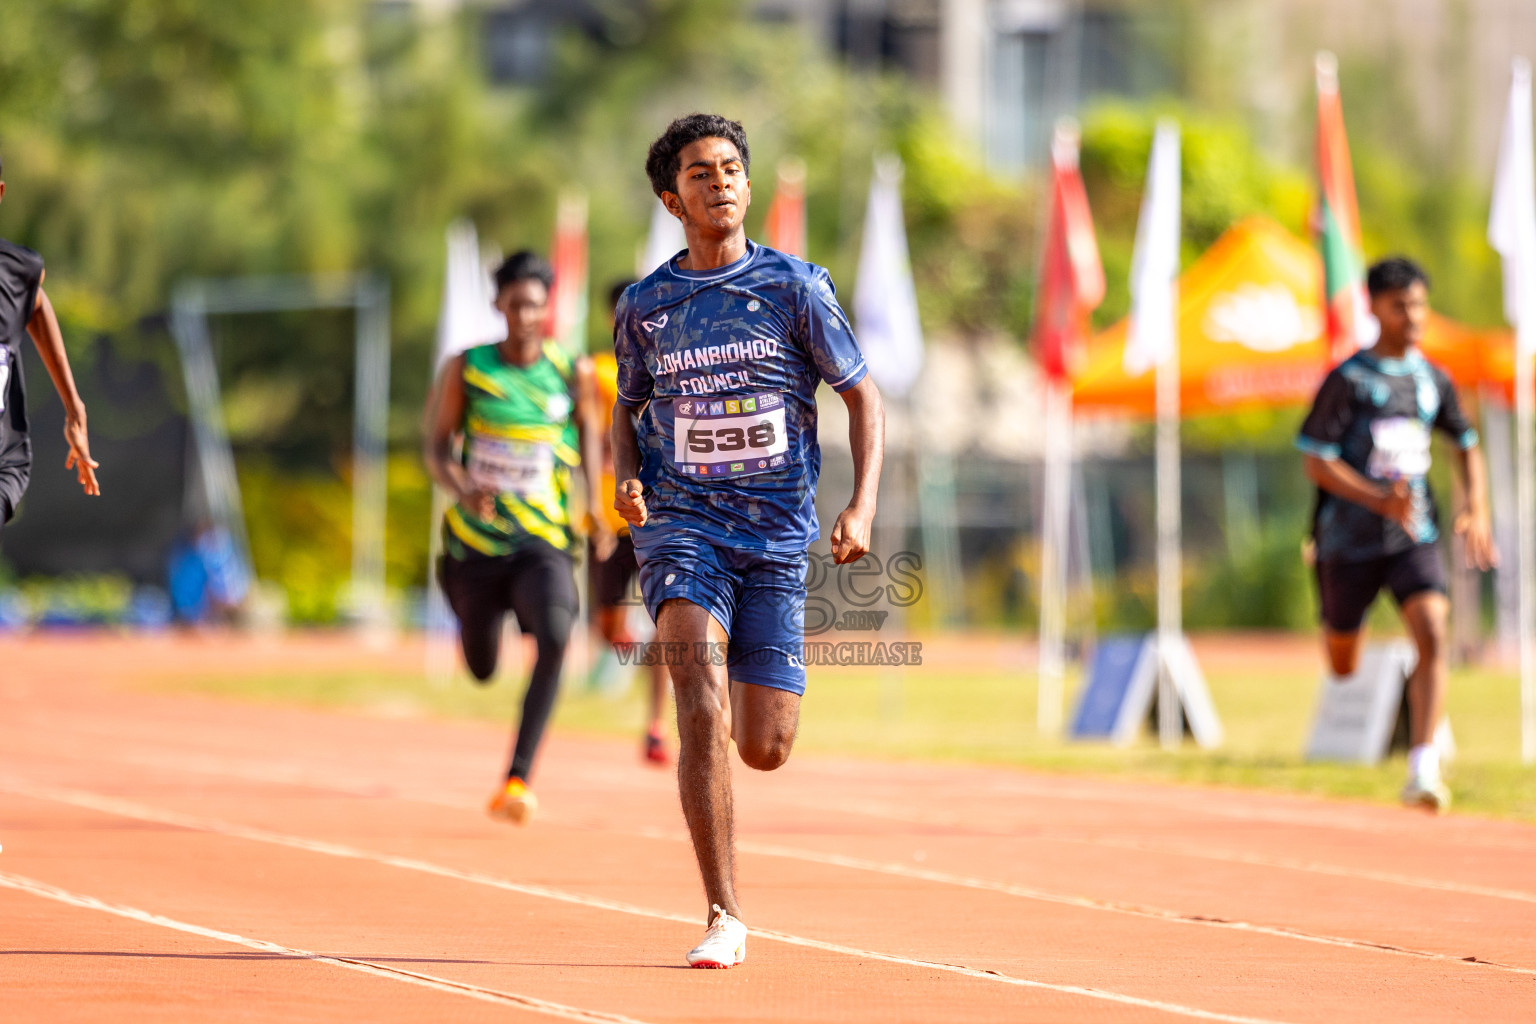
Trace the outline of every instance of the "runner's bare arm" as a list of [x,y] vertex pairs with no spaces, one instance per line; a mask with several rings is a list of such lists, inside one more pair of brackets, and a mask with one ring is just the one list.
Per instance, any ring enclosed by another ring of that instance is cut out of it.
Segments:
[[587,492],[591,535],[598,559],[605,560],[612,555],[618,539],[606,522],[602,477],[603,442],[601,426],[602,416],[593,363],[588,357],[580,357],[575,365],[577,423],[580,439],[583,475]]
[[492,519],[495,513],[494,494],[476,487],[461,464],[453,456],[454,436],[462,431],[465,408],[463,385],[464,357],[461,353],[446,362],[428,397],[423,424],[424,445],[423,459],[430,476],[453,500],[484,520]]
[[1411,492],[1407,481],[1396,480],[1389,486],[1383,486],[1369,480],[1341,459],[1325,459],[1309,454],[1304,457],[1307,478],[1326,491],[1359,505],[1385,518],[1396,521],[1412,536],[1414,532]]
[[1499,554],[1493,540],[1487,492],[1486,469],[1480,446],[1475,445],[1459,452],[1460,477],[1465,491],[1465,504],[1454,520],[1454,532],[1464,538],[1466,564],[1470,567],[1485,571],[1499,567]]
[[636,438],[634,416],[638,410],[625,404],[622,399],[615,405],[611,437],[616,487],[613,507],[623,519],[635,526],[645,526],[648,515],[643,496],[643,488],[638,478],[639,464],[638,442]]
[[100,464],[91,458],[89,451],[86,410],[75,384],[55,312],[40,282],[36,305],[27,325],[27,329],[65,408],[66,417],[64,434],[70,450],[65,468],[76,470],[78,480],[87,495],[97,496],[101,492],[94,471]]
[[876,510],[878,486],[883,460],[884,432],[884,413],[882,399],[872,377],[866,375],[858,384],[841,393],[849,414],[849,431],[855,474],[854,492],[849,504],[837,519],[830,537],[832,553],[837,564],[853,563],[869,550],[873,517]]

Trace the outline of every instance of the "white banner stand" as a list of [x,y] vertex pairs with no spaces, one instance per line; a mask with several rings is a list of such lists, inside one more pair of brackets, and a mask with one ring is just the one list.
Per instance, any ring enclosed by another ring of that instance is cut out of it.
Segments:
[[[1416,650],[1405,640],[1367,646],[1353,675],[1339,679],[1327,673],[1322,681],[1316,717],[1306,753],[1306,760],[1377,764],[1396,747],[1406,748],[1406,684],[1417,664]],[[1448,718],[1438,726],[1433,740],[1444,760],[1454,757],[1455,745]]]

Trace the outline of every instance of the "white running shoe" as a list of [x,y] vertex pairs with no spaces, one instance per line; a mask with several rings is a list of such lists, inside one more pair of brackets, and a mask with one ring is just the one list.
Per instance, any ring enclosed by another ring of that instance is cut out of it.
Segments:
[[744,963],[747,930],[744,924],[724,911],[717,904],[711,907],[715,915],[702,942],[687,954],[687,963],[694,968],[726,969]]
[[1401,800],[1406,806],[1423,808],[1438,814],[1448,810],[1451,803],[1451,794],[1447,787],[1438,779],[1426,779],[1416,776],[1410,778],[1401,793]]

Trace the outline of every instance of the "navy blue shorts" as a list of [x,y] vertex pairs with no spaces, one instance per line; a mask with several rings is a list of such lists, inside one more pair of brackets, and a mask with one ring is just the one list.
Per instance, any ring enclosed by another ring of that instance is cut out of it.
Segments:
[[730,640],[725,656],[729,680],[803,694],[807,683],[803,659],[807,561],[805,553],[753,552],[718,546],[693,533],[675,532],[646,541],[644,551],[637,549],[641,590],[646,607],[654,621],[664,601],[681,598],[704,608],[723,626]]

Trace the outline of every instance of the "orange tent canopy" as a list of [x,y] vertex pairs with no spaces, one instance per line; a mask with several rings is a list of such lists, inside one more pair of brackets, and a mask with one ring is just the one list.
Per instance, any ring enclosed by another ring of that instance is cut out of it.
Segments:
[[[1310,402],[1329,366],[1323,316],[1321,260],[1315,249],[1266,217],[1252,217],[1231,227],[1180,276],[1177,321],[1180,344],[1181,409],[1185,416]],[[1155,410],[1155,372],[1150,369],[1133,374],[1124,365],[1128,320],[1123,320],[1094,338],[1085,368],[1074,378],[1074,402],[1079,408],[1149,415]],[[1507,332],[1479,332],[1433,313],[1421,348],[1427,358],[1444,368],[1461,387],[1512,378],[1512,355],[1500,363],[1498,352],[1513,347]]]

